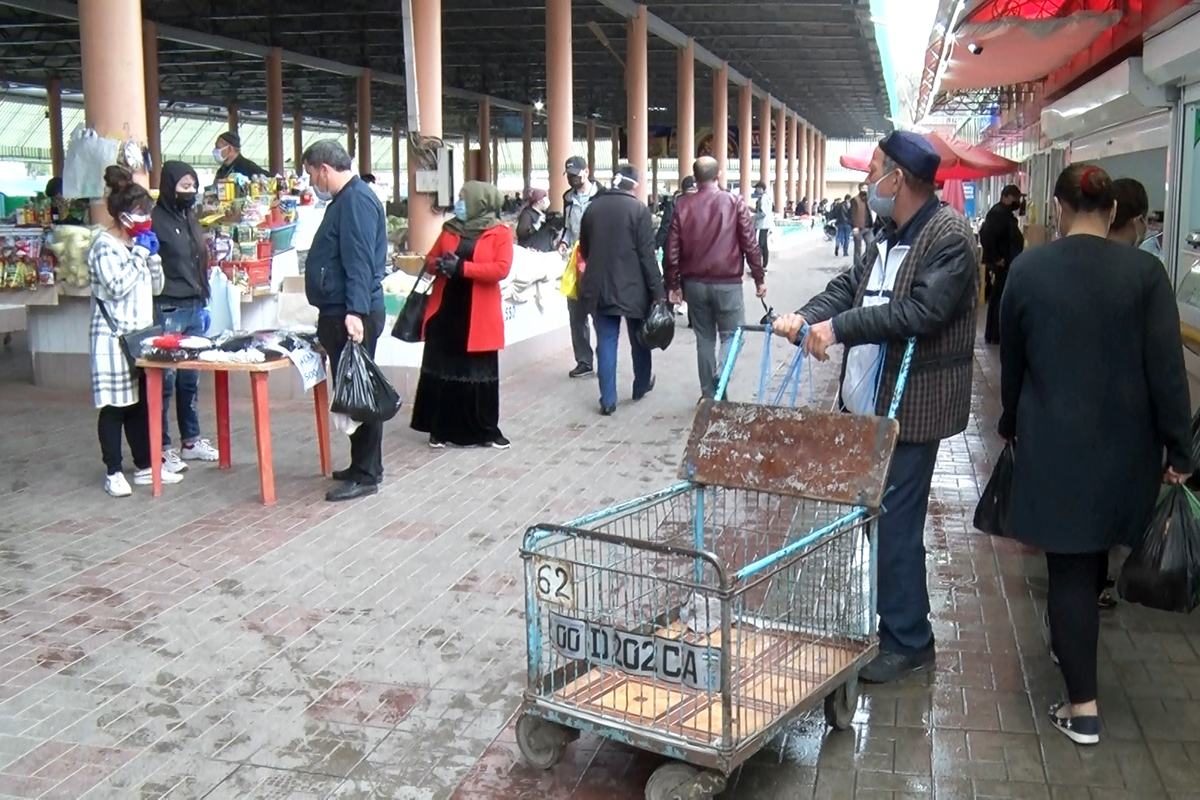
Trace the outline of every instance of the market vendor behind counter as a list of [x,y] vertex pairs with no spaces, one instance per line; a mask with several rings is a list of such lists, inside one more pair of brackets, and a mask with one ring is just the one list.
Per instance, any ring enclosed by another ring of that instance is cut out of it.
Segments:
[[235,173],[250,179],[260,176],[266,176],[270,174],[254,162],[240,154],[240,136],[235,131],[228,131],[218,136],[213,153],[213,159],[220,164],[215,174],[215,180],[219,181],[228,178]]

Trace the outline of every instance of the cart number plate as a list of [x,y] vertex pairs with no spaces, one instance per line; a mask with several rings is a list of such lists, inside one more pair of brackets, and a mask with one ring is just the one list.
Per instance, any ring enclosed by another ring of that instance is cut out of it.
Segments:
[[552,559],[536,558],[534,564],[537,596],[540,600],[569,608],[575,608],[575,596],[572,569],[570,564]]

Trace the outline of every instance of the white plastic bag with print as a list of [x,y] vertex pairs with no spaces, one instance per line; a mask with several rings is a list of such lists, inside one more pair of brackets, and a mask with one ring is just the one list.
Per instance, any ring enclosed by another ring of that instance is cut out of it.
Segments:
[[100,136],[95,130],[79,125],[73,131],[64,157],[63,176],[63,195],[68,198],[99,198],[104,196],[105,186],[103,178],[105,169],[116,162],[120,141]]

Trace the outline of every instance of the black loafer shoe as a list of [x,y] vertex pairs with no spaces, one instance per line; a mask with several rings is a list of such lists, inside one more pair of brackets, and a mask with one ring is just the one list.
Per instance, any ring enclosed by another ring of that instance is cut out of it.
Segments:
[[332,472],[331,476],[334,481],[341,482],[346,482],[351,480],[354,473],[353,468],[348,468]]
[[615,405],[611,406],[607,406],[601,403],[600,412],[602,416],[611,416],[615,413],[616,407]]
[[927,649],[917,654],[911,655],[893,652],[882,651],[860,672],[859,677],[862,682],[870,684],[892,683],[910,674],[932,670],[935,665],[935,651],[932,644]]
[[347,481],[338,487],[330,491],[326,495],[327,502],[338,502],[347,501],[367,496],[375,495],[378,491],[378,486],[375,484],[364,484],[353,481]]
[[642,399],[654,389],[656,384],[656,376],[652,376],[648,386],[643,392],[634,392],[632,398],[634,401],[638,401]]

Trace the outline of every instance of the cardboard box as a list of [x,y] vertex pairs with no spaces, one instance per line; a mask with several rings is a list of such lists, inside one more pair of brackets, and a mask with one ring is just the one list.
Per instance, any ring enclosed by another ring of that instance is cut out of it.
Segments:
[[278,295],[278,314],[280,327],[315,327],[317,322],[318,310],[309,304],[305,291],[304,278],[300,277],[285,277],[282,282],[281,289]]

